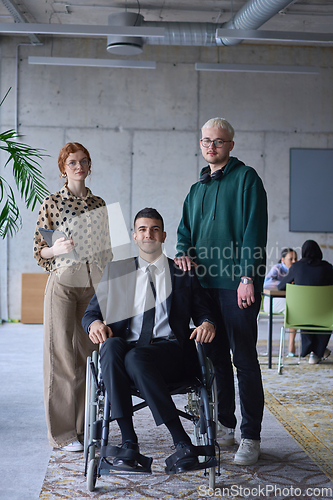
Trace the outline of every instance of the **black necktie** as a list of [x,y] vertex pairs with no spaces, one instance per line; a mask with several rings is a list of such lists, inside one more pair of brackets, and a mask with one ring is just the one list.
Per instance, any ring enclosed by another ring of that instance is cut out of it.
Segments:
[[140,337],[137,342],[137,347],[141,347],[149,345],[153,334],[153,330],[155,321],[155,313],[156,291],[154,282],[154,278],[153,273],[155,268],[154,264],[149,266],[147,266],[146,270],[148,278],[147,288],[146,292],[145,309]]

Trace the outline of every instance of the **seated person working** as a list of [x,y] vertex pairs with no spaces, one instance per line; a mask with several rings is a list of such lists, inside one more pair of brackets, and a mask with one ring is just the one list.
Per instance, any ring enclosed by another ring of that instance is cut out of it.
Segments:
[[[85,313],[82,324],[94,344],[102,343],[100,350],[100,361],[103,380],[111,402],[111,419],[117,421],[122,435],[122,448],[139,451],[138,439],[133,426],[132,414],[131,384],[135,384],[149,406],[157,425],[165,424],[170,432],[177,450],[187,451],[170,469],[166,468],[166,473],[178,473],[199,468],[199,462],[190,439],[182,425],[166,384],[181,379],[184,362],[184,346],[190,338],[202,343],[211,342],[215,335],[214,320],[210,312],[209,300],[193,271],[182,271],[162,253],[162,245],[166,237],[161,216],[155,209],[145,208],[135,216],[133,238],[139,249],[139,257],[109,263],[105,269],[101,282]],[[133,469],[136,465],[134,461],[115,458],[112,464],[122,470]],[[196,327],[192,333],[189,326],[191,317]]]
[[[313,240],[306,240],[302,246],[302,256],[301,260],[292,264],[287,275],[282,278],[278,286],[278,290],[286,290],[286,283],[293,283],[297,285],[310,286],[324,286],[333,285],[333,268],[331,264],[323,259],[323,254],[317,242]],[[302,329],[301,334],[302,343],[301,358],[310,354],[309,359],[310,364],[318,364],[322,359],[326,359],[331,353],[327,346],[330,338],[331,332],[318,334],[304,333],[307,331]]]
[[[278,263],[274,265],[265,277],[264,285],[264,289],[272,289],[277,288],[282,278],[283,278],[288,274],[289,270],[293,263],[297,262],[297,252],[291,248],[284,248],[281,253],[281,257]],[[273,305],[273,313],[285,313],[286,300],[284,297],[274,298]],[[296,330],[290,328],[289,333],[289,349],[288,356],[291,357],[295,356],[295,342]],[[268,313],[270,301],[268,296],[265,295],[263,305],[264,312]]]

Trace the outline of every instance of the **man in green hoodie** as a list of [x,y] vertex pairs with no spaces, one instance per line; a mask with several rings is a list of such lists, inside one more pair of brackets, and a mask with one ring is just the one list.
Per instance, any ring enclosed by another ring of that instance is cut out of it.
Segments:
[[247,465],[256,463],[260,454],[260,437],[264,400],[260,368],[257,357],[257,317],[260,308],[262,287],[266,270],[267,212],[267,198],[263,184],[256,171],[230,154],[234,146],[234,129],[224,118],[212,118],[202,128],[200,144],[202,155],[209,165],[202,169],[200,179],[191,188],[184,202],[182,218],[178,228],[177,252],[175,262],[184,270],[194,265],[201,284],[209,293],[218,319],[216,336],[206,352],[214,363],[218,388],[219,414],[218,434],[222,445],[235,444],[234,433],[236,427],[234,378],[230,350],[233,355],[233,363],[237,371],[242,420],[241,425],[241,442],[234,459],[236,464]]

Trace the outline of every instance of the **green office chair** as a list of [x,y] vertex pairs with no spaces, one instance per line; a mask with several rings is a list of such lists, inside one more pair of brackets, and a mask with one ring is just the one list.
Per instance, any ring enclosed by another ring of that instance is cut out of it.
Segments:
[[290,284],[286,284],[286,305],[284,325],[281,329],[278,366],[278,373],[281,374],[283,365],[284,343],[284,333],[286,329],[292,328],[296,329],[309,330],[313,333],[326,333],[330,330],[333,331],[333,285],[327,286],[305,286]]

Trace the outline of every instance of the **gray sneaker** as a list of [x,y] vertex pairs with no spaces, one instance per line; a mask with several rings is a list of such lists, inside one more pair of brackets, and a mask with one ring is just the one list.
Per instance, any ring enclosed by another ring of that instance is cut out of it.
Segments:
[[317,364],[319,363],[321,359],[313,352],[311,352],[309,358],[309,364]]
[[236,453],[234,459],[234,463],[241,465],[251,465],[255,464],[258,460],[260,453],[260,441],[258,440],[246,439],[242,439],[237,452]]
[[218,421],[217,430],[217,437],[221,446],[230,446],[236,443],[234,436],[235,431],[236,430],[232,428],[228,428],[224,426],[219,422]]

